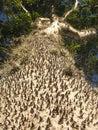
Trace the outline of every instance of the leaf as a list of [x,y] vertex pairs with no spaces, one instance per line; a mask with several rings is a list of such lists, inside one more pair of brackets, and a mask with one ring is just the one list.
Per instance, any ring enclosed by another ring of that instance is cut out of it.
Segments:
[[93,0],[89,0],[89,2],[88,0],[89,4],[93,3]]

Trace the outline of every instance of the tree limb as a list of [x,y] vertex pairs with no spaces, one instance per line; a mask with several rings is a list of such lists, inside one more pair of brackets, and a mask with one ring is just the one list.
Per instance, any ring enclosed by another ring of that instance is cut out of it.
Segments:
[[66,13],[65,14],[63,18],[62,19],[63,22],[71,13],[71,12],[75,11],[73,10],[77,8],[79,3],[78,0],[76,0],[74,7]]
[[80,38],[85,38],[91,36],[98,34],[97,33],[96,29],[92,28],[88,28],[90,29],[78,31],[78,36],[79,34]]
[[52,16],[51,14],[52,22],[53,22],[58,19],[58,16],[56,16],[55,11],[54,5],[52,5],[52,9],[51,12]]
[[29,13],[27,9],[21,4],[22,9],[27,13]]
[[96,8],[98,8],[98,5],[93,6]]
[[81,31],[76,29],[69,24],[67,23],[60,23],[61,30],[64,30],[72,32],[72,33],[77,35],[77,37],[79,37],[81,39],[91,36],[96,35],[97,34],[97,30],[93,28],[90,28],[85,30],[81,30]]
[[28,10],[24,7],[22,3],[21,2],[21,6],[24,11],[30,16],[31,16]]

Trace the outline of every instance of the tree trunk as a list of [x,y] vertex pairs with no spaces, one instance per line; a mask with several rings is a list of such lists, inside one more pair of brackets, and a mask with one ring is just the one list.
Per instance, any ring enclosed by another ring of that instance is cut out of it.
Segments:
[[12,57],[6,62],[0,72],[2,71],[1,75],[0,84],[0,105],[1,103],[0,109],[1,113],[0,114],[0,124],[1,124],[0,128],[3,130],[8,130],[12,129],[19,130],[33,130],[31,129],[38,130],[75,130],[73,129],[80,130],[97,130],[98,126],[98,122],[97,119],[98,115],[97,111],[98,107],[98,89],[91,88],[90,84],[85,80],[84,73],[76,68],[75,63],[73,59],[68,50],[63,48],[63,46],[59,43],[63,42],[61,36],[61,31],[63,30],[70,31],[75,34],[80,38],[86,37],[90,35],[96,34],[96,30],[92,31],[90,30],[88,35],[88,30],[82,31],[73,28],[72,26],[65,22],[66,13],[63,20],[54,15],[53,14],[53,19],[52,23],[49,18],[40,18],[36,20],[37,29],[30,34],[29,36],[20,38],[21,46],[17,46],[17,48],[14,48]]

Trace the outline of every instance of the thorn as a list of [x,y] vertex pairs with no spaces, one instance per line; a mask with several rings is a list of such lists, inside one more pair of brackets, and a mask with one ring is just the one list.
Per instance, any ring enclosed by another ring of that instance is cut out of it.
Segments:
[[34,128],[34,123],[31,124],[31,129]]
[[48,116],[46,123],[47,121],[48,126],[50,126],[51,128],[52,124],[50,118]]
[[35,118],[37,118],[37,114],[35,112],[34,117]]
[[33,107],[32,109],[31,107],[30,113],[34,113]]
[[37,130],[41,130],[41,129],[40,125]]
[[73,117],[71,117],[70,122],[73,122]]
[[40,116],[39,122],[43,122],[43,118],[41,117]]
[[63,124],[63,115],[58,122],[58,124],[61,124],[59,125]]
[[69,125],[69,121],[67,121],[66,124]]
[[47,123],[45,130],[50,130],[50,128],[48,127],[50,127]]

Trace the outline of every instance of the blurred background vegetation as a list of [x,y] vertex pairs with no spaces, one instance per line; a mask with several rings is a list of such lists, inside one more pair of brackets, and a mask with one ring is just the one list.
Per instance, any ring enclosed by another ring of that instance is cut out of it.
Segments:
[[[75,0],[0,0],[0,62],[3,61],[4,57],[6,58],[7,57],[7,53],[10,49],[9,45],[12,40],[22,35],[25,35],[31,32],[33,28],[34,24],[33,24],[37,17],[47,17],[51,18],[51,13],[52,5],[54,5],[55,9],[55,13],[59,16],[63,16],[63,14],[72,8],[75,2]],[[69,50],[73,55],[74,58],[76,62],[76,66],[88,73],[88,71],[90,75],[97,73],[98,75],[98,37],[90,37],[89,39],[85,39],[81,41],[79,41],[70,38],[66,36],[64,38],[65,43],[65,47],[69,49]],[[95,27],[98,31],[98,0],[79,0],[80,4],[79,3],[79,8],[73,11],[67,19],[67,23],[68,21],[74,27],[78,29],[86,29],[90,27]]]

